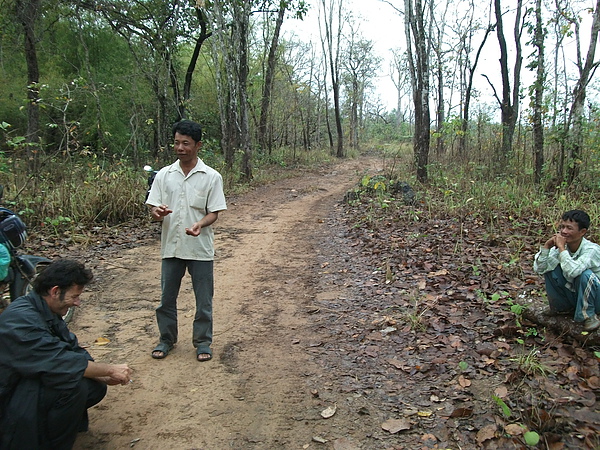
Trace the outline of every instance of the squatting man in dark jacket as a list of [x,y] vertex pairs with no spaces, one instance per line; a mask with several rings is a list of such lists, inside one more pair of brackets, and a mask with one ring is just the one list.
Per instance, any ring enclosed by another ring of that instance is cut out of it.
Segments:
[[107,393],[107,385],[128,385],[132,371],[126,364],[105,364],[95,362],[88,352],[79,345],[76,336],[70,332],[62,318],[69,308],[80,305],[80,297],[85,287],[92,279],[92,272],[77,261],[62,259],[52,263],[33,280],[34,291],[13,301],[0,316],[0,449],[72,449],[79,431],[87,431],[88,425],[87,409],[101,401]]
[[600,321],[597,316],[600,311],[600,246],[587,240],[584,236],[587,232],[590,225],[590,219],[588,214],[580,210],[571,210],[562,215],[558,233],[550,237],[535,256],[534,265],[535,272],[544,276],[549,308],[545,313],[550,316],[557,315],[572,315],[575,322],[583,322],[583,329],[589,332],[600,328]]

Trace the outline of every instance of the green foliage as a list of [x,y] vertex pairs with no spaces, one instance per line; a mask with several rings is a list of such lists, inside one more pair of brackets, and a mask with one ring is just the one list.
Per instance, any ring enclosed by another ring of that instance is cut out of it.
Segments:
[[51,226],[54,231],[55,235],[60,235],[61,228],[64,228],[72,223],[72,220],[68,217],[59,216],[54,218],[47,217],[42,221],[41,225],[46,227]]
[[505,402],[499,397],[495,395],[491,396],[496,403],[499,407],[500,407],[503,414],[507,419],[511,417],[512,413],[512,412]]
[[496,292],[492,295],[491,300],[493,302],[495,302],[499,300],[501,296],[500,294]]
[[534,431],[528,431],[524,433],[524,438],[527,445],[531,446],[535,446],[539,443],[540,439],[540,437],[538,433]]
[[534,346],[531,350],[527,351],[523,350],[524,351],[515,358],[511,358],[510,361],[517,363],[520,370],[522,370],[525,374],[530,375],[539,375],[544,377],[553,372],[552,370],[541,362],[539,356],[539,349]]

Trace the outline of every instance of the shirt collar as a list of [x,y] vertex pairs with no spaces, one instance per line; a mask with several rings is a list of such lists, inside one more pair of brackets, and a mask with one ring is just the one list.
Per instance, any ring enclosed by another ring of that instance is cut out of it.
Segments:
[[[205,163],[204,163],[199,157],[195,167],[189,172],[188,177],[194,173],[199,171],[201,172],[205,172],[207,171],[207,167]],[[183,171],[180,166],[179,161],[177,161],[171,165],[169,171],[175,171],[179,172],[183,175]]]

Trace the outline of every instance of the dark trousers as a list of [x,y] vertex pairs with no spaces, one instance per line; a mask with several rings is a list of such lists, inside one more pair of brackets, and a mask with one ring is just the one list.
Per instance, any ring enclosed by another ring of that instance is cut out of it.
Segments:
[[41,449],[62,450],[69,450],[74,446],[78,431],[87,431],[88,425],[87,409],[101,401],[106,394],[107,388],[105,384],[84,377],[73,389],[62,390],[41,386],[38,380],[23,380],[17,387],[7,406],[1,425],[2,436],[0,448],[13,450],[37,450]]
[[190,274],[196,302],[196,311],[193,324],[193,334],[192,338],[193,344],[197,349],[208,350],[212,342],[213,327],[212,316],[212,303],[214,290],[213,261],[205,261],[185,260],[177,258],[166,258],[162,260],[161,273],[161,283],[162,291],[161,302],[156,311],[157,322],[160,334],[160,341],[170,346],[174,345],[178,338],[177,301],[182,279],[187,269]]

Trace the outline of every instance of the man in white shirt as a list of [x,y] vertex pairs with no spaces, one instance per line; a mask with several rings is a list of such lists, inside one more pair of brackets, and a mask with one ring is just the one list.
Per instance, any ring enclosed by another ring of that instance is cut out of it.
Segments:
[[548,239],[535,256],[534,265],[534,271],[540,275],[544,275],[546,291],[549,303],[548,315],[573,314],[575,322],[584,322],[583,329],[589,332],[600,328],[600,321],[596,314],[600,312],[600,246],[584,238],[590,224],[590,218],[586,212],[579,210],[571,210],[563,214],[559,227],[559,232]]
[[155,311],[161,340],[152,353],[154,359],[165,358],[178,339],[177,319],[177,299],[182,279],[186,270],[190,273],[196,301],[196,310],[193,326],[193,343],[198,361],[209,361],[212,357],[212,319],[214,235],[211,225],[217,220],[219,212],[227,209],[222,178],[218,172],[205,164],[198,156],[201,145],[202,130],[199,124],[184,119],[173,126],[174,146],[178,161],[160,170],[154,180],[146,204],[150,206],[150,212],[153,219],[162,222],[161,249],[161,286],[162,290],[161,303]]

